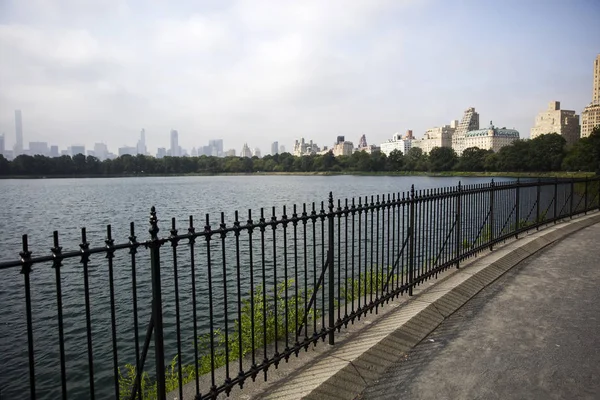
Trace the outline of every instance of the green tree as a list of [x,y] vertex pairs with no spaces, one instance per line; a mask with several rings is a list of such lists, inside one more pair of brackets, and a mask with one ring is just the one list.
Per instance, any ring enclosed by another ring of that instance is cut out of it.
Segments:
[[413,147],[407,153],[404,159],[405,163],[403,164],[405,165],[404,169],[407,171],[427,171],[427,159],[428,159],[427,155],[423,152],[421,148]]
[[429,154],[429,171],[449,171],[453,169],[458,160],[456,153],[452,148],[448,147],[434,147]]
[[390,154],[387,159],[388,161],[388,170],[393,171],[399,171],[403,169],[404,165],[404,158],[403,154],[400,150],[396,149],[390,153]]
[[486,167],[485,162],[488,155],[494,153],[490,150],[486,150],[475,147],[472,147],[465,149],[460,157],[458,162],[454,168],[458,171],[485,171]]
[[559,171],[566,153],[565,149],[566,141],[562,136],[555,133],[550,134],[545,134],[537,137],[528,142],[529,148],[529,156],[528,169],[532,171]]

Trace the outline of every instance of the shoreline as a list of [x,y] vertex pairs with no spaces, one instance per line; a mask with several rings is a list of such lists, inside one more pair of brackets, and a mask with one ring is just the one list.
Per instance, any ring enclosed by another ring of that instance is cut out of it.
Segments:
[[471,172],[449,171],[434,172],[416,171],[390,171],[374,172],[352,171],[331,171],[321,172],[317,171],[315,172],[263,172],[241,173],[199,173],[177,174],[124,174],[102,175],[12,175],[0,176],[0,180],[5,179],[78,179],[113,178],[135,178],[158,177],[221,176],[415,176],[438,177],[491,177],[538,178],[582,178],[595,176],[594,172],[566,172],[562,171],[554,172]]

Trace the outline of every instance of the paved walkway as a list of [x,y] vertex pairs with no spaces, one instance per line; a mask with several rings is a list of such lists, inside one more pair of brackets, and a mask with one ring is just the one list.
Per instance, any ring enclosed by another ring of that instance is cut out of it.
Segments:
[[600,223],[577,232],[550,246],[521,263],[478,294],[444,322],[405,356],[404,360],[389,368],[377,382],[366,389],[358,398],[365,399],[600,399]]

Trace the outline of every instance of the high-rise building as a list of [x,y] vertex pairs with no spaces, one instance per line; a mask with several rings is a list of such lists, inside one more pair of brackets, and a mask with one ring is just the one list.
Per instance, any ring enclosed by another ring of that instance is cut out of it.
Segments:
[[69,148],[71,157],[76,155],[79,154],[86,155],[85,146],[79,145],[74,145]]
[[279,153],[279,146],[278,141],[276,141],[272,143],[271,148],[271,155],[274,155]]
[[245,157],[250,158],[252,157],[252,153],[250,149],[247,144],[248,143],[244,143],[243,147],[240,154],[240,157]]
[[462,119],[455,131],[452,137],[452,147],[459,156],[460,156],[465,148],[466,148],[464,142],[466,133],[470,131],[474,131],[479,129],[479,114],[476,112],[474,107],[470,107],[465,111]]
[[15,110],[15,127],[16,139],[16,143],[14,147],[14,158],[21,154],[23,154],[23,136],[22,119],[22,115],[21,110]]
[[234,157],[236,156],[236,152],[235,149],[230,149],[225,152],[225,157]]
[[0,154],[4,154],[5,152],[5,137],[3,132],[0,136]]
[[318,145],[311,140],[307,143],[304,138],[301,138],[300,141],[296,140],[294,145],[293,156],[301,156],[315,154],[319,153],[321,150]]
[[[428,129],[424,135],[423,139],[413,141],[412,146],[417,147],[422,149],[424,153],[428,154],[433,148],[438,147],[452,147],[452,138],[456,128],[452,128],[453,121],[451,125],[447,125],[440,127],[436,127]],[[456,126],[458,124],[453,124]]]
[[568,144],[575,143],[579,138],[580,133],[579,116],[575,114],[575,111],[560,109],[560,102],[556,101],[551,101],[549,105],[548,109],[539,113],[536,118],[534,127],[531,129],[530,134],[531,140],[541,135],[553,133],[556,133],[564,137]]
[[210,154],[206,154],[211,156],[222,157],[223,155],[223,140],[221,139],[212,139],[214,140],[209,140]]
[[585,107],[581,114],[581,137],[588,137],[592,132],[595,127],[600,126],[600,54],[598,54],[594,62],[593,79],[592,101],[589,105]]
[[147,151],[146,147],[145,134],[145,129],[142,129],[140,133],[140,139],[138,140],[137,147],[137,154],[139,154],[146,155]]
[[108,149],[106,144],[102,143],[95,143],[94,146],[94,151],[95,157],[102,161],[108,158]]
[[392,139],[388,140],[380,145],[380,151],[386,155],[386,157],[390,155],[392,151],[397,150],[401,151],[405,156],[411,148],[414,141],[415,141],[412,135],[412,130],[409,130],[404,137],[399,133],[394,134]]
[[157,153],[156,158],[161,159],[159,158],[164,158],[167,154],[167,152],[166,148],[161,147],[157,149]]
[[59,153],[58,146],[54,145],[51,145],[50,148],[50,157],[59,157],[60,154]]
[[519,140],[519,132],[513,129],[501,128],[495,127],[490,120],[490,124],[488,128],[468,131],[463,138],[464,149],[475,147],[486,150],[490,150],[497,152],[503,147],[512,144],[514,141]]
[[256,157],[261,158],[261,152],[259,148],[257,147],[256,147],[253,152],[253,157]]
[[178,142],[178,134],[177,130],[172,129],[170,133],[170,155],[173,157],[179,157],[180,155],[180,148]]
[[49,153],[48,143],[46,142],[29,142],[29,149],[30,155],[39,155],[48,156],[50,152]]
[[125,146],[123,147],[118,148],[118,155],[119,157],[125,155],[136,155],[138,148],[136,147]]

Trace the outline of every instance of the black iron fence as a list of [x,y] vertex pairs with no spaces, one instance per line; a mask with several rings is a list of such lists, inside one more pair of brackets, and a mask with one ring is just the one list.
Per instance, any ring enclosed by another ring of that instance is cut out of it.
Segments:
[[16,333],[23,331],[27,361],[14,377],[0,384],[0,396],[21,397],[28,390],[31,398],[92,398],[163,399],[173,390],[183,399],[183,385],[195,385],[196,398],[212,398],[262,374],[266,380],[268,370],[322,340],[334,345],[337,332],[403,294],[411,295],[414,287],[498,243],[542,225],[600,208],[600,178],[492,183],[439,188],[335,201],[331,193],[327,201],[276,210],[260,210],[259,215],[234,213],[232,222],[222,213],[216,222],[207,215],[200,224],[191,217],[181,229],[172,218],[166,237],[158,235],[162,229],[155,208],[151,209],[149,239],[140,242],[133,222],[127,242],[116,244],[109,224],[103,245],[93,247],[83,227],[78,251],[63,251],[56,231],[49,255],[34,256],[24,234],[19,259],[0,263],[4,276],[17,271],[24,277],[20,284],[10,284],[25,295],[18,323],[10,322]]

